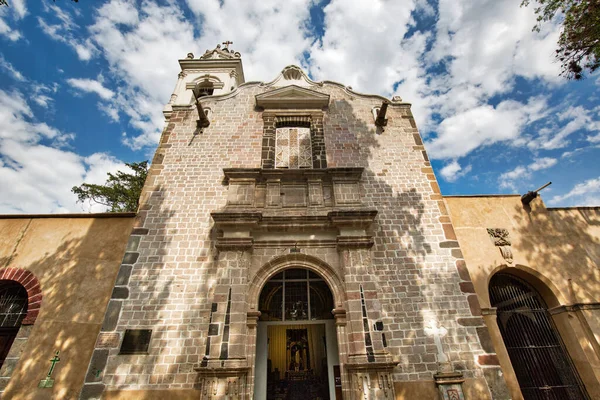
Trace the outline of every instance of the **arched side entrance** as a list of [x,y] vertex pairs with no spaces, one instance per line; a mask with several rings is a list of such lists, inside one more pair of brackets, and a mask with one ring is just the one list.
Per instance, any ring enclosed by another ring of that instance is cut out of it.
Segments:
[[[29,271],[18,268],[5,268],[0,271],[0,349],[1,353],[0,370],[0,387],[5,388],[19,360],[23,346],[28,339],[41,307],[42,295],[40,284],[34,274]],[[0,388],[0,396],[4,390]]]
[[491,278],[489,286],[490,301],[492,306],[497,308],[497,322],[523,395],[524,399],[588,399],[584,386],[566,350],[559,334],[548,312],[547,306],[542,297],[533,287],[521,278],[505,273],[498,273]]
[[27,312],[28,304],[27,292],[23,286],[14,281],[0,281],[0,368],[2,367]]
[[291,262],[287,256],[285,262],[280,263],[271,270],[268,280],[263,276],[257,276],[262,282],[259,293],[254,294],[250,293],[249,302],[252,308],[260,312],[256,333],[256,350],[254,374],[254,398],[269,399],[283,398],[320,399],[336,399],[336,391],[341,392],[341,378],[338,336],[333,311],[339,298],[339,289],[336,297],[327,280],[333,279],[331,274],[326,279],[315,271],[313,262],[310,266],[305,262]]

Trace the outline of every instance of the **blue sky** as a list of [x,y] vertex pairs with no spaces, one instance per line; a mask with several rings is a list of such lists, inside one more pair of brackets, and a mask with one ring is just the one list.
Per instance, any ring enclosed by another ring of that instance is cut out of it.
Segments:
[[532,9],[518,7],[521,0],[482,0],[322,1],[298,0],[253,2],[242,0],[81,0],[78,4],[65,0],[9,0],[10,6],[0,8],[0,213],[50,213],[100,210],[87,204],[77,204],[69,188],[84,182],[103,183],[107,172],[122,168],[123,163],[151,159],[163,125],[162,109],[174,87],[179,69],[176,61],[191,51],[197,55],[225,40],[234,41],[232,48],[242,53],[246,80],[271,80],[288,64],[299,64],[316,80],[335,80],[362,92],[401,97],[413,105],[413,111],[444,194],[522,193],[553,180],[553,185],[542,193],[549,206],[600,205],[600,126],[599,73],[577,83],[559,78],[560,66],[552,60],[559,31],[559,20],[544,25],[540,33],[531,32],[536,19]]

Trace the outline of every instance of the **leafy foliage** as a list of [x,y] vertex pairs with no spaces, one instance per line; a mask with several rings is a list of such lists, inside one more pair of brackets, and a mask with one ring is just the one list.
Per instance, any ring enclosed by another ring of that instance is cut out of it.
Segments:
[[[535,11],[537,15],[537,23],[532,30],[539,32],[542,23],[552,20],[558,13],[563,14],[564,18],[555,58],[561,63],[561,74],[569,79],[581,80],[584,76],[584,69],[591,73],[600,67],[600,0],[533,0],[537,4]],[[521,6],[528,6],[532,0],[522,0]]]
[[118,171],[116,174],[108,173],[108,179],[104,185],[100,185],[83,183],[81,186],[74,186],[71,191],[78,196],[78,202],[83,202],[87,200],[109,207],[109,212],[133,212],[137,211],[139,204],[139,198],[147,176],[148,168],[148,161],[134,163],[126,163],[127,166],[133,170],[133,174]]

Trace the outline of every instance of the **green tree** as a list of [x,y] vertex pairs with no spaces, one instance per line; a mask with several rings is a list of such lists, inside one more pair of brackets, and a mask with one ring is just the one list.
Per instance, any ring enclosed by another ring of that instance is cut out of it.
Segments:
[[104,185],[100,185],[83,183],[81,186],[74,186],[71,191],[78,196],[78,202],[82,202],[89,200],[108,207],[110,212],[133,212],[137,211],[139,204],[139,198],[147,176],[148,168],[148,161],[134,163],[125,163],[133,172],[133,174],[120,171],[114,174],[108,172],[108,179]]
[[520,6],[527,6],[531,3],[536,3],[537,23],[532,30],[539,32],[542,23],[550,21],[558,14],[562,14],[563,19],[562,28],[556,52],[556,58],[561,64],[561,75],[569,79],[581,80],[586,70],[591,73],[600,67],[600,0],[523,0]]

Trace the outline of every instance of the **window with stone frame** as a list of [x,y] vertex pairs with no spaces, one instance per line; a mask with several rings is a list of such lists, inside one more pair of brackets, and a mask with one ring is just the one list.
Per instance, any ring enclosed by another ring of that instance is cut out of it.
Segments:
[[264,124],[262,163],[262,168],[292,169],[327,168],[323,132],[323,113],[311,113],[307,115],[284,115],[264,112],[263,116]]
[[292,169],[303,168],[312,168],[312,150],[310,134],[310,127],[280,127],[276,129],[275,154],[275,168],[288,168]]

